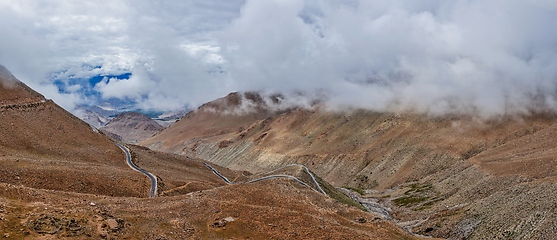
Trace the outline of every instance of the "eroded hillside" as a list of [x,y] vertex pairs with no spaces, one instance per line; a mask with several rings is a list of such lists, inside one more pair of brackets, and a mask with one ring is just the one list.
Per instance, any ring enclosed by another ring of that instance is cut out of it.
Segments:
[[[480,119],[466,115],[437,117],[406,113],[381,113],[362,110],[330,111],[317,104],[311,109],[292,109],[279,112],[261,111],[269,101],[253,101],[254,97],[240,97],[240,103],[234,105],[224,104],[238,98],[238,94],[233,94],[201,107],[158,135],[141,143],[151,148],[184,155],[199,157],[233,169],[243,169],[256,172],[269,170],[292,163],[303,164],[337,187],[343,186],[367,191],[367,196],[376,198],[393,209],[393,214],[402,225],[415,232],[440,237],[487,239],[485,238],[511,238],[544,239],[556,235],[554,217],[556,211],[551,191],[543,190],[555,188],[557,169],[555,142],[556,115],[537,113],[520,116],[507,116],[494,119]],[[251,111],[234,110],[246,105],[254,106]]]

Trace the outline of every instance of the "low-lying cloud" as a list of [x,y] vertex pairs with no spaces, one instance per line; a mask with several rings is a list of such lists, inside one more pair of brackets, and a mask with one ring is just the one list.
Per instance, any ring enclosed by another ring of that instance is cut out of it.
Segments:
[[522,112],[534,106],[557,110],[557,33],[550,28],[557,23],[557,8],[555,2],[495,1],[278,1],[273,2],[247,1],[239,18],[235,20],[223,36],[229,45],[230,74],[244,88],[270,88],[284,91],[305,90],[323,90],[329,93],[329,102],[338,107],[354,106],[378,110],[408,109],[421,112],[436,113],[471,111],[486,115]]
[[[150,1],[90,2],[58,1],[56,5],[48,1],[5,1],[0,7],[0,11],[18,24],[0,24],[0,31],[13,34],[13,40],[0,39],[0,60],[17,76],[38,86],[50,86],[52,73],[63,72],[70,92],[52,94],[78,96],[85,84],[73,88],[71,78],[132,72],[130,80],[108,79],[90,87],[104,98],[132,99],[142,108],[179,108],[186,105],[196,106],[233,91],[256,91],[290,93],[326,96],[327,103],[334,108],[359,107],[378,111],[407,110],[433,114],[471,112],[487,116],[527,112],[531,109],[557,111],[557,32],[552,30],[557,24],[557,4],[551,0],[525,1],[433,0],[411,1],[317,0],[223,1],[167,1],[154,3]],[[78,99],[68,98],[75,102],[87,102],[87,96]],[[38,48],[37,53],[22,50]],[[24,61],[34,57],[30,64]]]

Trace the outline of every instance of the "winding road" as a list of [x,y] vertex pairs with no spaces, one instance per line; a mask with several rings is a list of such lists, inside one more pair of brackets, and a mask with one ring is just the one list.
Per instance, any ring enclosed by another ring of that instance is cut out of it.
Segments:
[[115,142],[116,145],[125,152],[126,158],[126,162],[129,166],[131,168],[134,170],[142,173],[149,177],[151,181],[151,185],[150,196],[152,198],[156,196],[157,190],[157,180],[156,176],[136,166],[131,160],[131,155],[129,149],[125,146],[117,142]]
[[[253,183],[266,180],[278,178],[287,178],[295,181],[299,183],[304,186],[321,193],[326,196],[328,196],[326,192],[324,191],[316,180],[312,173],[305,166],[296,164],[291,164],[293,165],[288,165],[272,171],[268,173],[270,173],[275,172],[284,168],[294,166],[301,166],[304,170],[310,177],[312,181],[315,185],[318,188],[316,189],[310,186],[296,177],[289,175],[282,174],[272,175],[267,176],[252,180],[247,182],[248,183]],[[233,182],[232,182],[221,174],[214,168],[208,164],[204,162],[203,163],[204,165],[211,170],[214,174],[220,178],[227,184],[237,184]],[[194,160],[192,159],[188,157],[188,159]]]
[[[309,170],[306,166],[299,164],[291,164],[279,168],[272,171],[268,172],[268,174],[271,173],[284,169],[284,168],[297,166],[302,167],[305,172],[309,175],[313,183],[316,185],[318,192],[320,192],[325,195],[327,195],[323,189],[321,187],[316,180],[314,176]],[[270,175],[273,176],[291,176],[289,175]],[[255,181],[254,179],[253,181]]]
[[229,184],[233,184],[230,180],[218,172],[218,171],[208,164],[204,162],[203,163],[204,165],[211,170],[212,170],[212,172],[220,178],[226,183]]
[[270,175],[261,178],[249,181],[248,183],[253,183],[265,180],[273,179],[278,178],[286,178],[291,179],[311,189],[313,189],[313,188],[304,182],[293,176],[289,175]]

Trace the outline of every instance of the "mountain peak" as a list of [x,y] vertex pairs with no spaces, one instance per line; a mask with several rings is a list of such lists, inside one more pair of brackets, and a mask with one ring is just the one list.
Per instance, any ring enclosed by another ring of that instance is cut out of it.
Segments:
[[20,81],[4,66],[0,65],[0,105],[28,103],[39,102],[46,99],[43,96]]
[[0,65],[0,83],[2,83],[3,87],[8,87],[10,88],[16,86],[14,85],[20,81],[7,69],[7,68],[2,65]]

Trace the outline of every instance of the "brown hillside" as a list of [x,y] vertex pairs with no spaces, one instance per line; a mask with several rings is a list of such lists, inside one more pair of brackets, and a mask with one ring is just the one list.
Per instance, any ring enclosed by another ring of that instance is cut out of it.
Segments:
[[[303,164],[334,185],[370,190],[367,196],[379,198],[384,204],[393,208],[393,214],[408,228],[420,233],[438,237],[484,239],[521,237],[528,239],[538,239],[542,236],[557,236],[557,224],[545,217],[556,213],[553,202],[556,197],[543,193],[541,186],[552,189],[556,187],[557,155],[554,145],[557,141],[555,132],[557,116],[549,114],[534,114],[526,116],[510,116],[487,120],[468,116],[451,116],[435,117],[406,113],[381,113],[362,110],[349,110],[342,112],[331,112],[320,106],[312,110],[296,109],[278,114],[268,114],[258,119],[252,112],[249,120],[224,112],[209,112],[203,106],[166,130],[141,144],[152,148],[184,155],[199,157],[233,169],[257,172],[266,171],[292,163]],[[199,129],[212,128],[210,133]],[[542,218],[538,209],[545,209]]]
[[[224,239],[232,238],[285,239],[424,239],[412,236],[390,222],[374,215],[343,204],[290,180],[279,179],[247,184],[226,185],[199,161],[170,154],[164,154],[136,146],[131,146],[132,155],[136,163],[159,176],[159,197],[155,198],[116,197],[60,191],[50,191],[3,183],[0,183],[0,235],[7,238],[26,239],[44,238],[49,239],[71,238],[88,239],[92,238],[125,239]],[[219,172],[236,181],[241,181],[244,174],[215,166]]]
[[[239,128],[243,127],[247,124],[258,120],[267,118],[275,114],[268,110],[265,106],[262,99],[258,94],[248,93],[232,93],[227,96],[205,104],[196,111],[188,113],[181,119],[182,123],[172,125],[172,129],[166,130],[156,136],[152,139],[146,141],[147,145],[156,142],[166,145],[160,149],[170,149],[179,148],[184,139],[193,139],[198,137],[203,138],[209,136],[215,136],[233,132],[237,132]],[[226,115],[226,119],[222,119],[222,114]],[[162,141],[156,140],[161,138]]]
[[152,136],[157,133],[163,130],[165,128],[159,124],[155,121],[149,117],[143,114],[135,112],[129,112],[120,114],[108,122],[104,127],[99,129],[104,132],[108,132],[117,135],[115,138],[124,142],[133,144]]
[[20,239],[58,239],[63,238],[96,239],[102,238],[111,239],[379,239],[424,239],[411,236],[388,221],[378,218],[372,214],[337,203],[300,185],[287,180],[275,180],[245,185],[233,185],[177,196],[148,199],[130,198],[117,198],[65,192],[52,192],[0,184],[0,216],[3,220],[0,224],[0,234],[6,237]]
[[131,170],[125,163],[123,152],[113,144],[111,140],[102,134],[95,133],[90,126],[61,108],[53,102],[46,99],[17,80],[2,67],[1,82],[9,82],[0,86],[0,94],[2,102],[0,109],[0,162],[2,166],[0,170],[0,182],[27,186],[37,188],[120,196],[143,196],[147,194],[144,189],[150,184],[144,176]]

